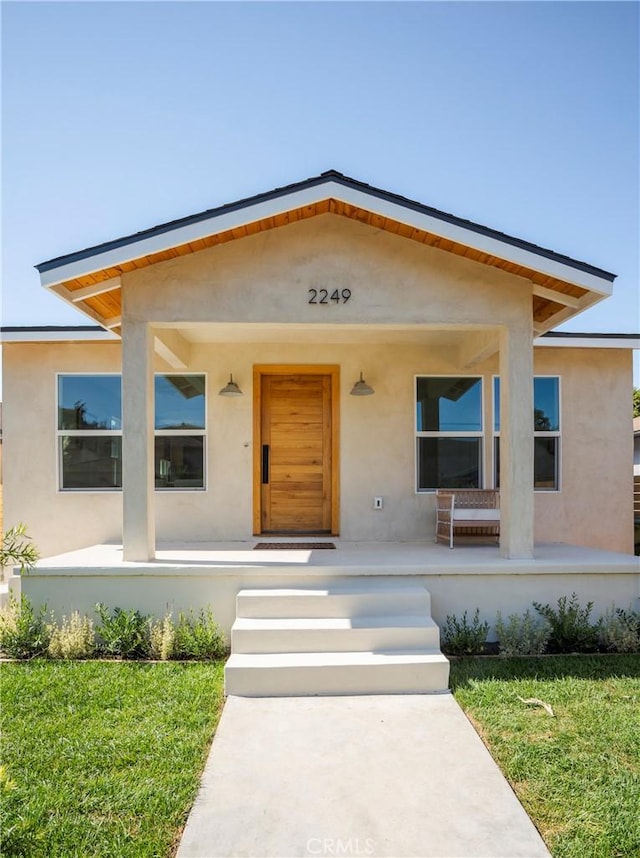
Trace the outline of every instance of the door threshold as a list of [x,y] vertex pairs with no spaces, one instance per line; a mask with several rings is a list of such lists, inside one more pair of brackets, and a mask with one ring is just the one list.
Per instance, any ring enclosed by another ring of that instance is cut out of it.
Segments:
[[267,538],[275,538],[279,539],[285,537],[293,539],[297,538],[304,539],[308,537],[336,537],[338,534],[332,534],[331,531],[326,530],[322,531],[313,530],[313,531],[265,531],[253,535],[256,537]]

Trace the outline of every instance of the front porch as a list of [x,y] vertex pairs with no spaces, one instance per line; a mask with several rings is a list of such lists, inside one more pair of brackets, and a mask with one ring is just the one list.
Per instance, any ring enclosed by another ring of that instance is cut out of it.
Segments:
[[123,561],[122,545],[96,545],[41,560],[36,568],[24,576],[10,579],[14,592],[21,590],[35,604],[45,604],[59,616],[76,609],[91,615],[97,601],[112,607],[136,608],[143,613],[163,616],[166,612],[211,606],[218,623],[228,635],[236,617],[236,596],[241,589],[305,588],[318,590],[338,581],[390,581],[421,584],[431,595],[432,617],[442,627],[448,614],[479,611],[481,618],[493,626],[498,609],[505,615],[524,612],[534,600],[553,603],[561,596],[576,592],[582,604],[594,601],[594,619],[612,605],[636,607],[640,592],[640,569],[638,558],[625,554],[563,544],[535,544],[532,559],[505,559],[497,545],[460,544],[453,549],[427,542],[353,542],[327,537],[336,546],[335,550],[253,550],[260,539],[230,542],[159,543],[155,559],[145,562]]

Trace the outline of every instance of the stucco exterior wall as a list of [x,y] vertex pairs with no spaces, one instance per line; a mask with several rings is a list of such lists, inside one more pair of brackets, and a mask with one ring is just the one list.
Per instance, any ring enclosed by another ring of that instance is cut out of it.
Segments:
[[4,528],[24,521],[43,557],[76,547],[120,539],[122,523],[122,495],[117,492],[58,492],[57,446],[56,373],[88,373],[121,372],[120,344],[88,343],[3,343],[4,451]]
[[632,354],[630,350],[601,349],[539,348],[535,354],[535,369],[538,374],[561,374],[562,468],[560,493],[535,493],[535,536],[538,541],[561,542],[633,553],[633,535],[632,412],[631,403],[632,381]]
[[[222,245],[124,274],[122,278],[123,318],[146,319],[153,323],[199,322],[283,324],[289,323],[334,324],[422,324],[479,326],[509,324],[522,328],[531,315],[531,282],[490,267],[336,216],[324,215]],[[351,297],[346,304],[309,305],[308,288],[345,288],[351,289]]]
[[[341,366],[340,480],[341,484],[341,537],[346,540],[429,541],[433,535],[433,495],[415,492],[414,375],[460,373],[455,351],[414,343],[365,342],[357,344],[279,343],[194,343],[188,370],[207,374],[207,490],[198,492],[155,492],[157,540],[194,541],[248,539],[252,531],[252,368],[255,363],[329,363]],[[561,376],[562,463],[560,492],[535,492],[535,535],[538,542],[562,542],[633,553],[630,391],[631,359],[627,351],[602,349],[539,348],[535,350],[535,373]],[[58,492],[57,487],[56,444],[56,372],[120,372],[119,344],[78,344],[7,344],[4,353],[5,439],[5,525],[25,521],[45,557],[89,544],[121,540],[122,496],[119,492]],[[492,379],[498,368],[494,357],[469,373],[483,375],[485,410],[485,484],[492,485]],[[353,397],[348,394],[361,369],[377,393],[370,397]],[[216,396],[231,370],[245,393],[240,399]],[[384,497],[383,510],[373,510],[374,495]],[[167,366],[158,358],[156,370],[167,371]]]

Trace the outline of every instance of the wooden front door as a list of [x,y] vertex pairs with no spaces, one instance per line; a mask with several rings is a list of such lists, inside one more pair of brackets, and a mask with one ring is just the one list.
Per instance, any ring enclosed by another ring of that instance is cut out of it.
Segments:
[[259,481],[258,503],[259,509],[259,533],[337,533],[335,517],[337,506],[335,428],[337,372],[322,372],[320,367],[290,368],[259,372],[259,428],[259,447],[255,458]]

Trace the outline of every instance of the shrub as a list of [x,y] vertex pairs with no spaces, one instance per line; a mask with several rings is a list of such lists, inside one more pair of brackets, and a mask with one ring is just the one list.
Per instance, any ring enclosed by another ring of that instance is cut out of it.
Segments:
[[149,636],[150,640],[149,653],[152,658],[160,660],[168,660],[174,657],[175,647],[175,629],[170,612],[160,621],[151,620],[149,626]]
[[590,623],[589,619],[593,606],[593,602],[588,602],[585,608],[580,608],[577,595],[574,591],[569,601],[565,595],[557,600],[557,609],[534,601],[533,606],[549,623],[551,628],[548,646],[548,651],[561,653],[574,652],[588,652],[596,649],[598,638],[598,628]]
[[467,610],[460,621],[455,615],[447,615],[446,622],[443,632],[443,648],[447,653],[455,655],[471,655],[478,654],[483,651],[489,627],[487,622],[479,622],[479,609],[476,610],[470,626],[467,619]]
[[99,651],[105,654],[122,658],[141,658],[147,656],[149,651],[149,633],[148,618],[142,615],[136,610],[126,610],[116,607],[111,616],[104,604],[97,604],[96,609],[102,624],[96,627]]
[[612,605],[611,609],[606,611],[598,624],[599,640],[606,649],[617,652],[634,652],[640,650],[640,614],[630,609],[626,611],[620,608],[616,608]]
[[214,620],[211,609],[200,610],[199,616],[195,616],[191,610],[188,615],[180,612],[174,631],[174,658],[210,659],[221,657],[226,651],[226,643],[223,634]]
[[529,655],[540,655],[545,651],[550,633],[550,626],[548,621],[536,621],[528,609],[522,616],[515,614],[509,615],[507,623],[503,621],[501,613],[497,612],[496,631],[499,639],[500,655],[506,657]]
[[88,617],[80,615],[78,611],[74,611],[69,618],[63,615],[60,627],[54,622],[48,626],[50,639],[48,649],[49,656],[56,659],[83,659],[90,658],[95,652],[95,639],[93,621]]
[[11,594],[7,607],[0,609],[0,651],[7,657],[18,659],[28,659],[44,654],[48,648],[49,640],[49,633],[44,620],[46,607],[42,605],[36,613],[29,600],[23,595],[19,601]]
[[20,524],[3,532],[0,550],[0,572],[8,565],[20,565],[21,572],[34,566],[39,557],[39,553],[28,534],[24,524]]

